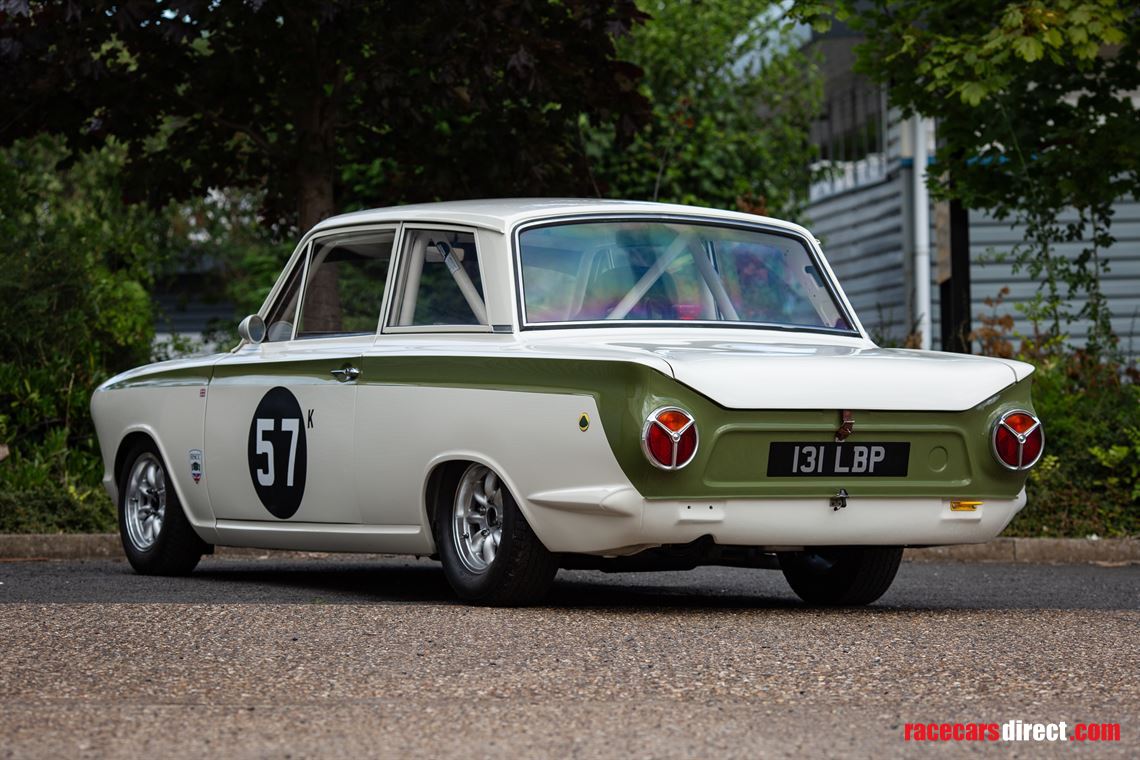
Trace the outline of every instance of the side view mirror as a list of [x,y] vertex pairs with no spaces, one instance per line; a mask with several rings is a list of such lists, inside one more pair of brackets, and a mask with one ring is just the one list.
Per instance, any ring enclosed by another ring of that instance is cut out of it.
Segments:
[[257,313],[246,317],[239,323],[238,330],[240,337],[244,340],[252,344],[260,344],[264,339],[266,335],[266,326],[262,318]]

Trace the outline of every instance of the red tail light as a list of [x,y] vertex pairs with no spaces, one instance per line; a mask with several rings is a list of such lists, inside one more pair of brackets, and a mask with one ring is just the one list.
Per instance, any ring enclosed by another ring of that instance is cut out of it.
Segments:
[[667,470],[674,470],[682,468],[691,462],[697,450],[698,436],[694,418],[688,412],[676,407],[665,407],[655,411],[648,417],[643,431],[642,448],[650,462],[656,467]]
[[1016,471],[1029,469],[1038,462],[1043,453],[1044,443],[1043,428],[1038,418],[1026,411],[1016,410],[1004,414],[995,425],[992,438],[993,452],[996,458],[1003,466]]

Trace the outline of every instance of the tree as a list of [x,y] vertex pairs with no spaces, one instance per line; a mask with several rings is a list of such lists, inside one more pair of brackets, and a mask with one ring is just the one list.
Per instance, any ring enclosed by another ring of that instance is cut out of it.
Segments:
[[640,5],[653,19],[618,42],[618,54],[645,70],[641,90],[652,105],[652,116],[626,149],[615,148],[615,133],[606,125],[583,129],[593,161],[594,190],[596,194],[651,199],[795,215],[805,199],[814,152],[807,133],[823,96],[820,77],[786,26],[781,5],[764,0],[711,0],[689,3],[644,0]]
[[11,0],[0,7],[0,114],[0,144],[44,130],[62,132],[82,148],[113,135],[128,144],[130,191],[155,203],[204,195],[208,189],[236,186],[265,187],[267,208],[276,218],[296,219],[302,230],[353,202],[380,205],[396,201],[491,194],[535,194],[576,188],[582,175],[576,146],[578,116],[615,123],[620,135],[635,128],[645,103],[636,91],[638,69],[615,59],[613,42],[642,17],[631,0],[436,0],[373,2],[361,0],[127,1]]
[[10,492],[52,494],[49,503],[70,513],[52,515],[36,529],[55,529],[56,524],[106,530],[113,526],[99,485],[101,466],[88,407],[92,390],[112,373],[149,359],[154,336],[152,306],[147,291],[155,258],[166,255],[171,246],[168,222],[144,207],[122,203],[119,181],[126,149],[114,144],[85,154],[64,167],[70,153],[59,139],[43,136],[0,149],[0,232],[6,244],[0,249],[0,445],[0,498],[0,519],[0,530],[12,529],[14,516],[28,507]]
[[[1140,88],[1140,12],[1122,0],[980,1],[965,4],[951,0],[864,3],[842,0],[834,4],[800,3],[796,12],[823,27],[831,11],[867,37],[858,49],[858,69],[888,85],[892,104],[939,119],[938,155],[939,172],[931,172],[936,194],[960,198],[967,207],[990,210],[997,218],[1026,226],[1027,241],[1012,252],[1012,262],[1043,282],[1037,301],[1029,306],[1030,317],[1047,323],[1045,339],[1058,342],[1068,321],[1089,318],[1088,350],[1095,354],[1113,350],[1115,341],[1100,278],[1109,265],[1103,254],[1113,241],[1110,230],[1114,200],[1140,190],[1140,116],[1130,93]],[[1057,254],[1058,243],[1087,241],[1077,258]],[[1059,216],[1067,208],[1076,209],[1078,222],[1065,224]]]

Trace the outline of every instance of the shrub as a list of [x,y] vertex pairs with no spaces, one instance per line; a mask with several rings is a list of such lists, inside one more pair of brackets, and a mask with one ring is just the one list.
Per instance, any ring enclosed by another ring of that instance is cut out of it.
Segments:
[[[73,157],[60,139],[44,137],[17,143],[0,153],[0,258],[0,442],[10,454],[0,462],[0,518],[9,531],[21,525],[77,530],[107,527],[105,496],[99,488],[101,466],[88,406],[92,389],[114,372],[149,360],[153,338],[153,314],[147,286],[166,246],[165,229],[158,216],[142,207],[122,203],[118,181],[124,153],[114,145]],[[44,515],[33,516],[40,501]]]
[[0,533],[108,532],[116,531],[116,515],[114,506],[104,492],[81,492],[51,484],[16,490],[6,488],[0,491]]
[[1098,361],[1079,351],[1063,355],[1033,357],[1038,369],[1034,377],[1034,404],[1046,430],[1046,455],[1030,475],[1027,487],[1029,503],[1007,530],[1007,534],[1039,536],[1126,536],[1140,533],[1140,389],[1120,367],[1112,362]]

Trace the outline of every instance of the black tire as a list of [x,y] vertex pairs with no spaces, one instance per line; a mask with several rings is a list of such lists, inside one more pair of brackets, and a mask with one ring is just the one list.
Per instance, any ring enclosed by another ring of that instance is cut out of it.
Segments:
[[880,598],[888,589],[896,576],[903,553],[902,547],[822,547],[807,551],[780,554],[780,563],[784,576],[794,592],[807,604],[818,606],[856,606],[869,604]]
[[447,581],[461,599],[470,603],[493,606],[519,606],[532,604],[540,600],[550,588],[558,568],[556,558],[535,535],[505,484],[501,484],[501,537],[496,554],[488,566],[478,573],[470,569],[460,557],[459,539],[454,534],[453,523],[462,480],[479,465],[473,465],[455,471],[441,483],[439,502],[436,506],[434,531],[439,555]]
[[[190,573],[210,547],[193,529],[186,517],[175,490],[170,484],[169,471],[153,443],[147,441],[136,444],[128,453],[118,477],[119,489],[118,520],[121,541],[129,563],[137,573],[145,575],[177,576]],[[133,537],[127,522],[132,521],[129,488],[137,466],[142,467],[147,461],[161,470],[164,504],[161,526],[149,541]]]

